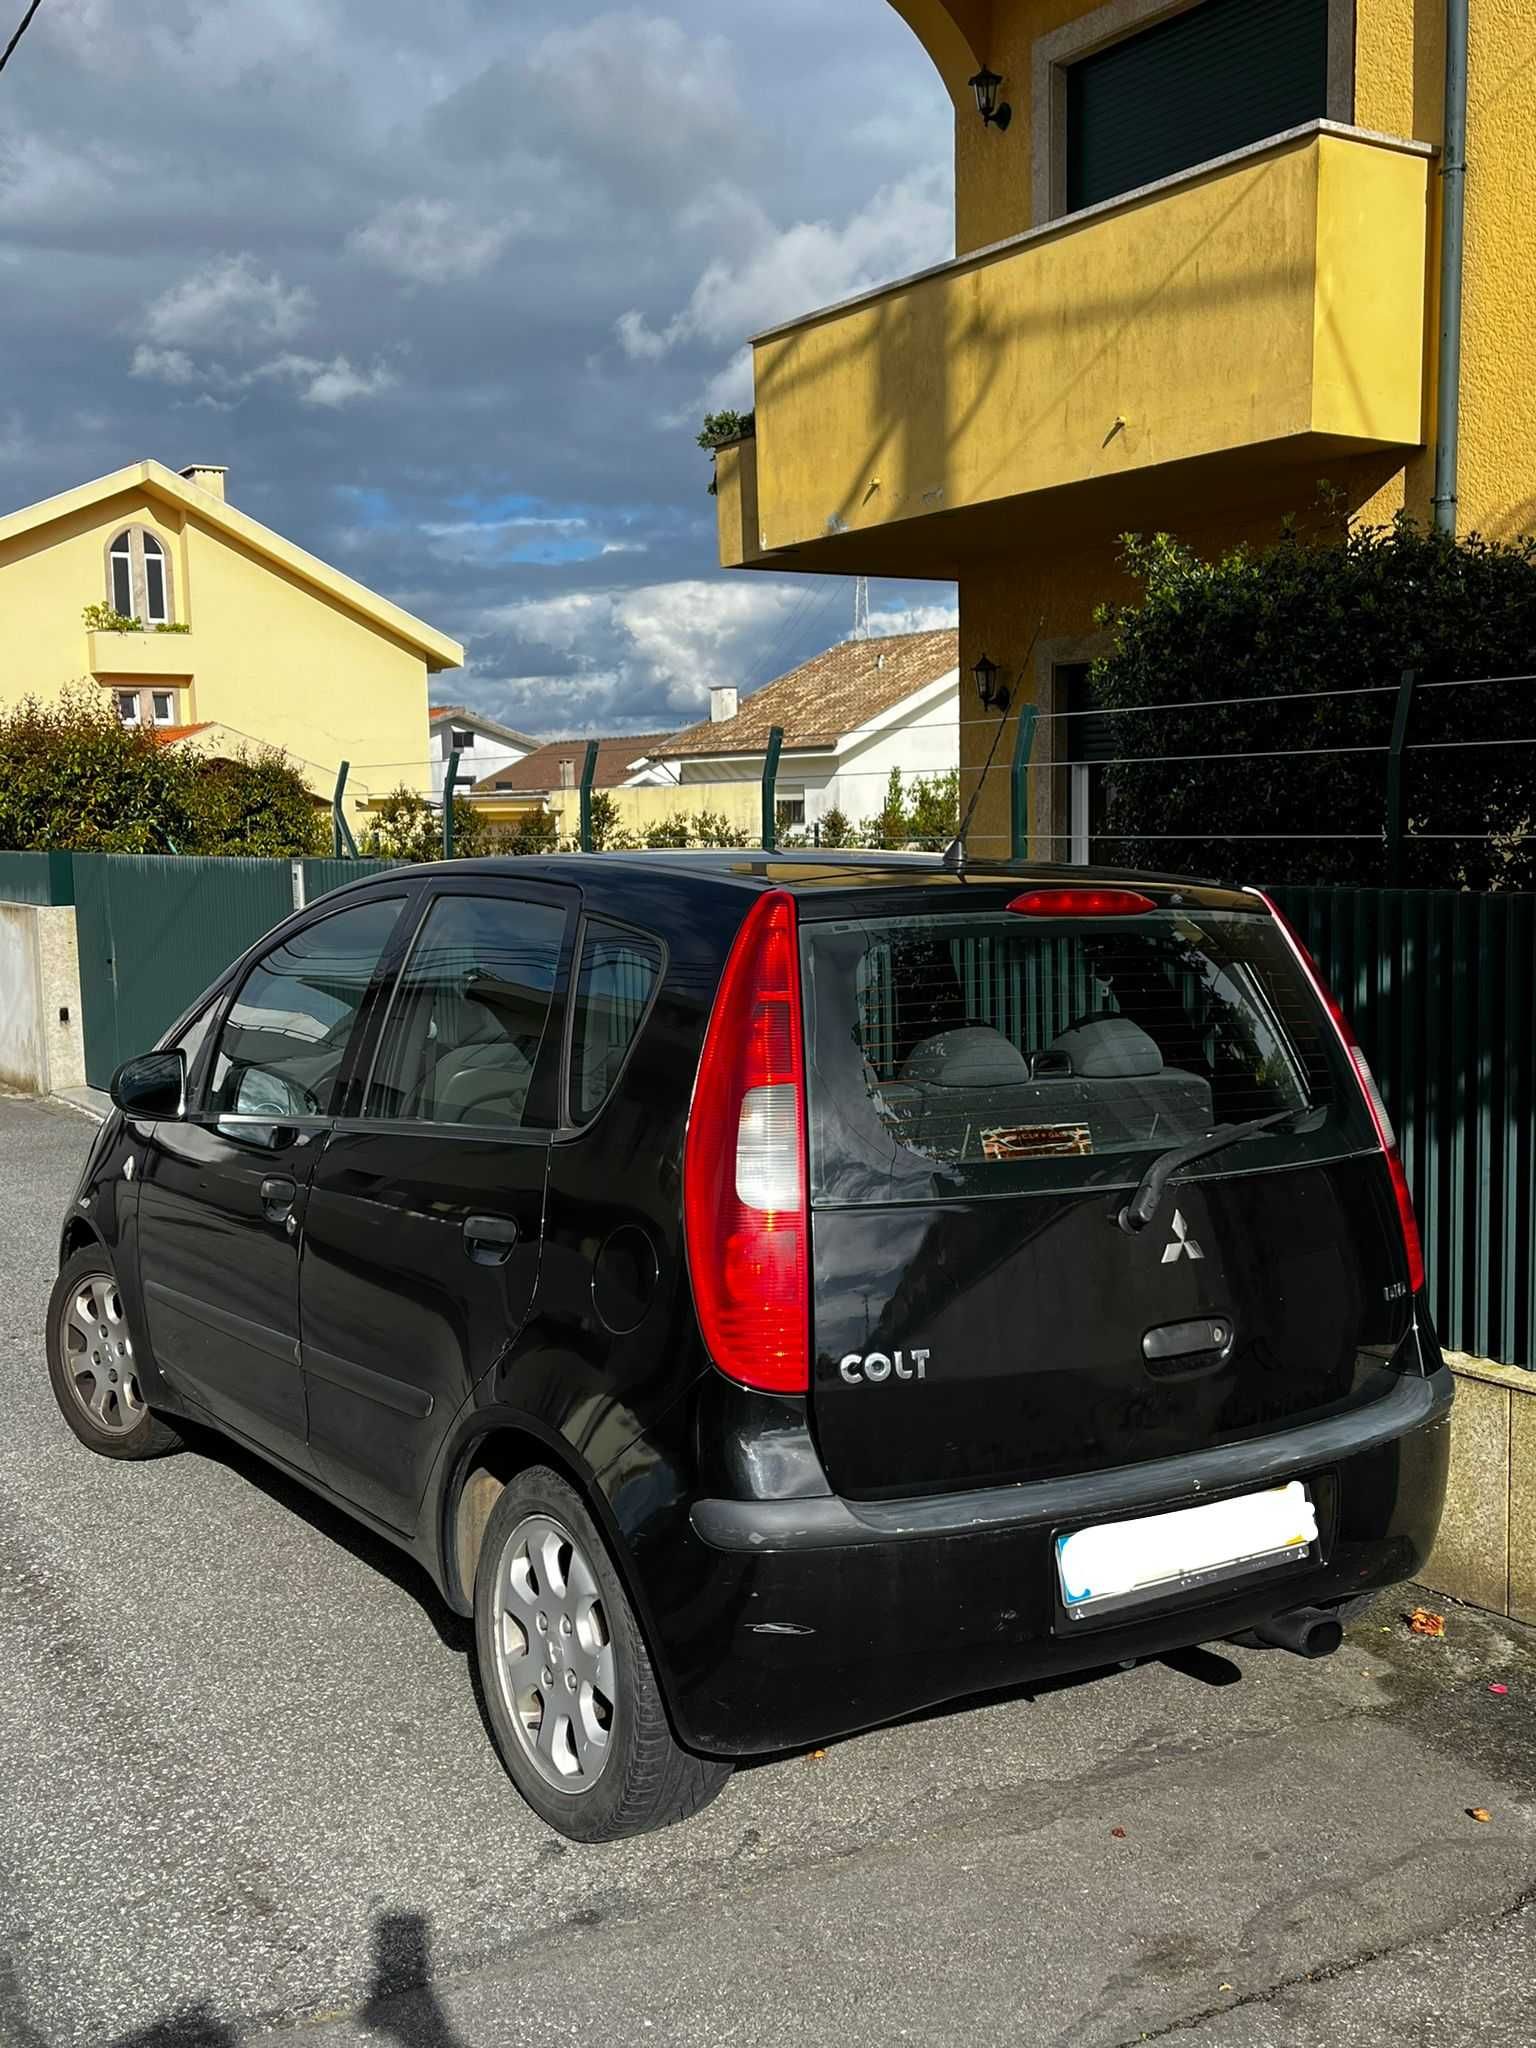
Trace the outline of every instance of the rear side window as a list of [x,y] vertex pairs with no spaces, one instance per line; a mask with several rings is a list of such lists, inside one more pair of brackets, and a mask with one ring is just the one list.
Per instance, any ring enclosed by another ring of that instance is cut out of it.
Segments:
[[570,1062],[570,1121],[576,1125],[588,1124],[607,1100],[642,1023],[663,969],[661,944],[643,933],[589,919],[585,924],[575,987]]
[[356,1017],[401,907],[401,898],[378,899],[330,915],[284,939],[250,970],[224,1021],[213,1067],[209,1107],[214,1114],[280,1118],[327,1114]]
[[1154,1156],[1222,1125],[1296,1111],[1295,1127],[1255,1137],[1191,1170],[1214,1175],[1368,1149],[1375,1137],[1335,1035],[1276,926],[1265,916],[1233,912],[1163,912],[1111,919],[1033,919],[1001,912],[917,919],[849,921],[806,927],[805,954],[813,1191],[824,1200],[863,1202],[1135,1184]]
[[439,898],[429,911],[403,968],[374,1065],[364,1113],[370,1117],[500,1129],[521,1125],[553,998],[566,914],[552,905],[503,897],[452,895]]

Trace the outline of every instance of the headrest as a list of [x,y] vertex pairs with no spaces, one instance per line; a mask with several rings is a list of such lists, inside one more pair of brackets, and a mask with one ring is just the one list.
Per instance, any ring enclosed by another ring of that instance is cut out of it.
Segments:
[[1073,1076],[1084,1078],[1119,1078],[1150,1077],[1162,1072],[1164,1061],[1155,1040],[1129,1018],[1112,1014],[1080,1024],[1056,1036],[1049,1050],[1069,1054]]
[[999,1031],[984,1025],[969,1025],[934,1035],[918,1044],[904,1065],[901,1079],[914,1086],[956,1089],[1016,1086],[1029,1080],[1029,1066],[1023,1054]]

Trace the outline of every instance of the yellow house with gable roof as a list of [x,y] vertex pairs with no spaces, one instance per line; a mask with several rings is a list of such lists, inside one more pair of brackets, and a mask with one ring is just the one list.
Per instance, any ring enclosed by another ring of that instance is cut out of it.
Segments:
[[[924,44],[955,106],[956,258],[754,338],[755,409],[746,437],[717,453],[720,558],[725,566],[958,581],[962,678],[986,654],[1012,696],[999,761],[980,802],[971,844],[989,856],[1010,850],[1008,754],[1018,707],[1090,712],[1095,606],[1130,596],[1117,563],[1122,533],[1171,530],[1205,553],[1276,536],[1286,514],[1307,514],[1325,477],[1357,517],[1382,521],[1403,507],[1420,520],[1506,538],[1536,526],[1536,415],[1530,311],[1536,289],[1536,10],[1515,0],[1478,0],[1464,62],[1465,0],[890,0]],[[1029,827],[1035,855],[1114,857],[1092,832],[1107,720],[1047,717],[1036,734]],[[962,760],[967,783],[980,772],[997,726],[963,691]],[[1465,264],[1457,266],[1458,123],[1445,124],[1465,92]]]
[[[341,761],[350,761],[349,808],[402,784],[421,787],[427,779],[428,675],[463,665],[460,644],[241,512],[226,499],[224,469],[197,465],[178,473],[146,460],[0,518],[0,706],[34,695],[47,701],[82,680],[106,693],[125,722],[155,725],[179,743],[226,752],[243,744],[280,747],[320,797],[331,797]],[[91,629],[82,616],[89,606],[136,621],[136,630]]]

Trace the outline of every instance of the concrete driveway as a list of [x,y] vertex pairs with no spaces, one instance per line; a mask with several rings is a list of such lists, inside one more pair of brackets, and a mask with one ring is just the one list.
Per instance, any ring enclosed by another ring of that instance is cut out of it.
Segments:
[[[0,1102],[0,2042],[7,2048],[230,2048],[291,2030],[305,2047],[544,2048],[570,2042],[861,2048],[907,2041],[1097,2048],[1174,2036],[1205,2048],[1311,2048],[1318,2042],[1510,2047],[1536,2039],[1536,1642],[1529,1631],[1451,1607],[1444,1642],[1410,1636],[1400,1618],[1412,1595],[1384,1599],[1332,1662],[1310,1666],[1279,1653],[1212,1651],[946,1714],[740,1773],[720,1800],[688,1827],[597,1851],[563,1845],[519,1804],[487,1743],[469,1676],[467,1633],[411,1566],[251,1460],[213,1445],[141,1467],[88,1456],[55,1413],[41,1356],[56,1229],[91,1131],[66,1111]],[[914,1654],[943,1616],[913,1615]]]

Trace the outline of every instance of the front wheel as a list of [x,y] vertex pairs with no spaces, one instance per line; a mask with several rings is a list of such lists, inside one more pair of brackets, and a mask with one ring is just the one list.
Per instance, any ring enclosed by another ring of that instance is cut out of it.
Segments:
[[51,1384],[62,1415],[79,1439],[99,1455],[129,1461],[157,1456],[180,1447],[181,1437],[170,1424],[150,1411],[143,1396],[133,1344],[115,1274],[105,1250],[93,1244],[76,1252],[63,1266],[53,1289],[48,1312],[47,1349]]
[[522,1796],[546,1822],[567,1838],[589,1842],[613,1840],[663,1827],[692,1815],[714,1797],[732,1774],[730,1764],[696,1757],[675,1742],[636,1618],[597,1526],[575,1490],[549,1468],[535,1467],[516,1476],[503,1491],[488,1521],[475,1579],[476,1651],[487,1711],[502,1760]]

